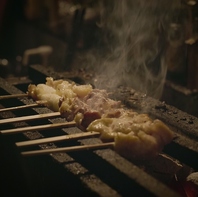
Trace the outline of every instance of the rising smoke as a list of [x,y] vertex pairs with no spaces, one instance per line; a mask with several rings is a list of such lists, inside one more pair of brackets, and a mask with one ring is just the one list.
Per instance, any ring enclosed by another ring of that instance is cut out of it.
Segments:
[[97,88],[104,88],[108,86],[110,88],[115,88],[120,85],[129,86],[137,90],[156,98],[160,98],[162,92],[167,71],[167,66],[163,60],[163,55],[165,44],[165,32],[167,27],[171,20],[171,16],[181,3],[180,0],[165,1],[161,0],[105,0],[101,2],[101,18],[98,25],[102,32],[102,43],[99,49],[88,53],[86,57],[87,59],[87,68],[93,69],[97,75],[94,84]]

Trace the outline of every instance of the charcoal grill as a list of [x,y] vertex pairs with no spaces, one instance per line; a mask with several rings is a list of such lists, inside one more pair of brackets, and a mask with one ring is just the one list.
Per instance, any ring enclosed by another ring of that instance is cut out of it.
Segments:
[[[18,193],[23,195],[36,196],[110,196],[114,197],[121,196],[181,196],[171,185],[174,175],[184,176],[193,171],[196,171],[198,166],[198,148],[197,144],[198,134],[198,119],[173,107],[126,87],[121,87],[111,94],[113,98],[121,100],[127,107],[132,108],[138,112],[147,112],[151,117],[160,119],[170,126],[174,131],[176,136],[173,140],[156,159],[146,162],[141,162],[129,161],[119,155],[111,149],[89,150],[79,152],[61,153],[30,157],[21,157],[21,150],[32,150],[36,147],[16,148],[15,143],[19,141],[29,140],[82,132],[77,127],[29,132],[0,136],[1,152],[2,161],[0,166],[2,173],[1,181],[3,186],[2,190],[4,195],[9,194]],[[56,79],[60,78],[83,82],[84,80],[78,76],[64,75],[50,70],[38,65],[34,65],[29,67],[29,78],[28,83],[22,83],[17,85],[12,85],[0,77],[0,95],[24,93],[29,83],[44,83],[47,76],[51,76]],[[1,112],[1,118],[7,118],[38,114],[43,114],[51,112],[48,108],[38,107],[8,112]],[[99,138],[93,137],[76,141],[52,143],[45,144],[37,146],[36,148],[43,149],[77,145],[82,144],[94,144],[99,142]],[[1,130],[11,128],[39,125],[50,123],[55,123],[64,122],[63,118],[52,118],[50,119],[34,120],[26,122],[15,123],[8,125],[1,125]],[[0,103],[2,108],[34,103],[31,99],[25,98],[1,100]]]

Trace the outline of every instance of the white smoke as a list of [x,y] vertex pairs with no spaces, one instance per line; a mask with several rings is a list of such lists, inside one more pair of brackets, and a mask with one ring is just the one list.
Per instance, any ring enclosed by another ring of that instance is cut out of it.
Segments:
[[120,85],[124,85],[129,86],[137,90],[156,98],[160,97],[163,89],[164,83],[166,77],[167,67],[164,63],[162,55],[163,53],[165,39],[164,32],[171,19],[171,14],[182,5],[179,0],[168,1],[160,0],[105,0],[101,2],[101,19],[98,24],[102,31],[103,44],[100,49],[88,54],[87,57],[87,67],[93,69],[97,74],[95,82],[95,86],[99,88],[104,88],[108,86],[111,88],[115,88]]

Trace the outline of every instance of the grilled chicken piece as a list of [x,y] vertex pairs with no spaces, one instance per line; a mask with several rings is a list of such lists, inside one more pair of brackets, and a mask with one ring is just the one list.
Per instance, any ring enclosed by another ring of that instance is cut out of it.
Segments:
[[46,85],[53,87],[56,91],[57,94],[65,98],[72,98],[77,97],[82,98],[84,97],[92,91],[92,86],[90,84],[86,85],[77,85],[73,82],[70,83],[70,82],[63,80],[53,80],[53,78],[49,77],[45,79],[47,80]]
[[81,98],[85,96],[91,91],[92,91],[92,86],[90,85],[77,85],[74,83],[69,83],[68,81],[60,80],[53,80],[53,78],[47,76],[46,80],[46,84],[40,84],[36,85],[30,84],[28,87],[28,95],[32,98],[37,101],[46,101],[46,107],[54,111],[59,111],[59,109],[63,101],[69,105],[71,100],[77,97]]
[[37,86],[35,85],[30,84],[28,87],[28,95],[32,98],[37,101],[46,101],[46,102],[45,106],[54,111],[59,111],[59,101],[61,97],[62,96],[60,96],[56,94],[56,90],[54,88],[44,84],[38,84]]
[[107,92],[104,90],[94,89],[88,94],[84,97],[81,98],[77,97],[73,98],[75,99],[70,99],[69,101],[63,102],[60,108],[61,115],[67,119],[69,121],[76,119],[75,120],[81,128],[82,129],[86,128],[93,120],[101,118],[104,114],[114,116],[112,115],[117,115],[118,108],[122,105],[120,101],[115,101],[109,98]]
[[153,121],[153,120],[149,118],[147,114],[139,114],[138,113],[127,110],[118,118],[102,118],[94,121],[88,126],[87,131],[96,131],[101,133],[101,141],[115,141],[115,149],[118,153],[127,158],[132,159],[146,159],[154,157],[161,151],[166,144],[170,143],[173,138],[173,132],[161,121],[157,119]]

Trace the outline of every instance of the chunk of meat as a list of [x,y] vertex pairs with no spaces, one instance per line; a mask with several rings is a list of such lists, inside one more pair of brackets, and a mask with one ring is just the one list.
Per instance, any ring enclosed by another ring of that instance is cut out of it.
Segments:
[[94,120],[102,117],[103,115],[111,117],[115,117],[119,115],[120,113],[118,107],[122,106],[120,101],[115,101],[109,98],[108,99],[108,94],[103,90],[93,89],[89,94],[82,98],[76,97],[73,99],[66,100],[61,104],[60,109],[61,116],[66,118],[69,121],[75,119],[77,123],[81,128],[85,128]]
[[101,133],[100,137],[103,142],[110,141],[115,141],[115,149],[118,153],[127,158],[132,159],[146,159],[154,157],[161,151],[166,144],[170,143],[173,138],[173,132],[161,121],[157,119],[153,121],[153,120],[149,118],[147,114],[139,114],[138,113],[127,110],[118,118],[102,118],[94,121],[88,126],[87,131],[96,131]]
[[30,84],[28,87],[28,95],[34,99],[34,100],[39,101],[46,101],[46,102],[45,106],[54,111],[59,111],[59,104],[61,96],[60,96],[56,94],[56,90],[52,87],[48,86],[44,84],[38,84],[37,86]]
[[[30,84],[28,87],[28,95],[32,98],[37,101],[46,101],[45,105],[49,108],[54,111],[59,111],[59,108],[62,104],[64,100],[64,103],[62,109],[64,108],[68,109],[68,105],[72,105],[72,102],[74,98],[82,98],[86,96],[91,90],[92,92],[92,86],[90,85],[77,85],[73,82],[69,82],[64,80],[55,80],[54,81],[52,77],[47,77],[46,80],[46,84],[40,84],[36,85]],[[65,113],[62,114],[65,115]],[[65,109],[64,112],[66,111]]]

